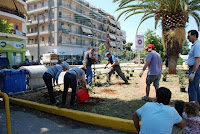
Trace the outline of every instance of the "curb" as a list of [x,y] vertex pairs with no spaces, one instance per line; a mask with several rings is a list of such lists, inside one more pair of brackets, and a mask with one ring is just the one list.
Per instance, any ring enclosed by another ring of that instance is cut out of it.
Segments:
[[55,106],[52,106],[29,101],[10,97],[9,98],[10,103],[26,107],[37,110],[53,114],[69,118],[86,123],[90,124],[97,125],[114,129],[124,131],[137,133],[137,132],[133,124],[133,121],[119,118],[106,116],[93,113],[85,112],[74,110],[63,108],[59,108]]

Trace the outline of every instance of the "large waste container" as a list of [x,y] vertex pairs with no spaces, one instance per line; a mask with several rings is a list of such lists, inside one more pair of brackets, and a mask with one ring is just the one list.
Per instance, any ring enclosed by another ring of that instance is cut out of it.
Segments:
[[43,78],[43,75],[48,69],[49,68],[43,65],[35,65],[33,66],[23,66],[19,68],[22,69],[26,69],[28,73],[27,78],[27,90],[31,90],[39,88],[46,86],[45,85]]
[[11,92],[14,93],[25,91],[26,91],[26,75],[27,71],[25,70],[19,70],[7,69],[3,69],[5,70],[0,70],[0,89],[1,91],[6,93],[7,94]]

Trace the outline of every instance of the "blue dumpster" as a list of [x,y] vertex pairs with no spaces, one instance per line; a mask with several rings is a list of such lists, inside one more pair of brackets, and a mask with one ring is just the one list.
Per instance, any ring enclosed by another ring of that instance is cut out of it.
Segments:
[[26,91],[26,77],[27,71],[25,70],[16,70],[10,69],[6,69],[4,70],[0,70],[0,90],[3,92],[7,94],[11,92],[14,93],[25,91]]

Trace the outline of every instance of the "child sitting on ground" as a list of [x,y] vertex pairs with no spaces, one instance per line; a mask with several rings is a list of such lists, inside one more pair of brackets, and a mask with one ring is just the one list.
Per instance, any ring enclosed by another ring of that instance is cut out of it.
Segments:
[[[175,108],[181,117],[182,117],[182,114],[184,110],[184,101],[181,100],[177,100],[175,103]],[[183,132],[182,128],[181,128],[176,125],[173,126],[172,134],[183,134]]]
[[186,125],[183,129],[183,133],[186,134],[200,134],[200,121],[199,110],[199,106],[198,102],[192,101],[190,102],[185,104],[185,106],[183,114],[183,119],[185,120],[186,124]]

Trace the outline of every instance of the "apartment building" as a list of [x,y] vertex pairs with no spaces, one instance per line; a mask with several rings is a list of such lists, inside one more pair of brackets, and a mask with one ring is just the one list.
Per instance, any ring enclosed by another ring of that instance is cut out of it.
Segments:
[[28,15],[27,20],[27,47],[33,60],[37,60],[38,52],[38,32],[37,27],[39,23],[39,28],[40,56],[45,53],[55,53],[59,55],[59,60],[65,60],[69,58],[73,55],[74,59],[83,57],[83,52],[89,50],[87,49],[91,47],[95,49],[95,54],[98,55],[98,49],[100,44],[103,42],[107,50],[111,50],[116,55],[123,51],[123,47],[125,39],[125,32],[121,31],[120,24],[115,22],[114,18],[109,14],[102,10],[94,7],[87,2],[80,0],[27,0],[27,11]]
[[25,10],[26,5],[25,0],[0,0],[0,20],[6,20],[9,24],[13,24],[13,30],[10,31],[10,33],[6,33],[0,32],[0,56],[2,57],[6,57],[9,59],[10,65],[10,66],[18,64],[23,61],[25,60],[26,44],[26,18],[25,13],[26,15],[26,8]]

